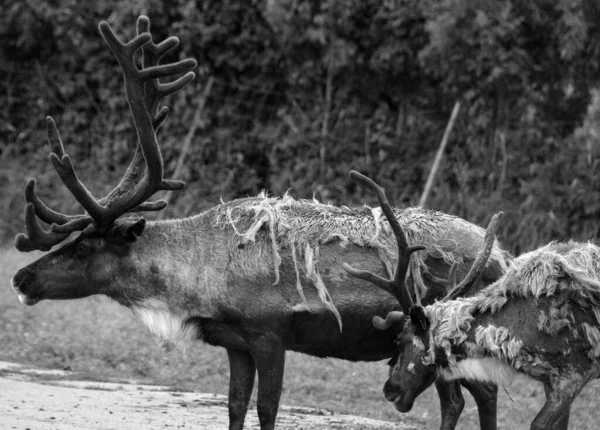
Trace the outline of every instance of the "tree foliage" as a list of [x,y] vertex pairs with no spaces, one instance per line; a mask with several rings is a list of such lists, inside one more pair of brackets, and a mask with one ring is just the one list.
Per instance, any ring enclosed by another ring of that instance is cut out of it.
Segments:
[[167,210],[170,216],[185,216],[229,199],[255,194],[262,189],[343,204],[374,203],[373,198],[346,178],[350,168],[361,170],[386,187],[389,195],[399,206],[417,203],[454,102],[461,101],[462,107],[429,203],[432,208],[458,215],[484,225],[495,211],[507,212],[500,238],[514,252],[521,252],[553,239],[594,239],[599,233],[600,201],[597,140],[600,129],[600,97],[596,88],[600,69],[600,6],[593,0],[304,0],[220,1],[214,0],[125,2],[102,0],[96,2],[9,0],[0,4],[0,206],[3,212],[0,229],[6,239],[22,228],[23,182],[28,175],[39,177],[40,194],[58,209],[74,212],[78,207],[59,184],[47,161],[43,117],[53,115],[82,176],[98,196],[114,186],[131,156],[135,135],[123,95],[121,72],[98,33],[96,23],[106,18],[122,37],[132,37],[137,15],[147,13],[159,40],[173,33],[181,38],[181,46],[170,59],[192,56],[199,60],[199,79],[168,101],[172,112],[159,134],[168,173],[173,170],[208,77],[215,80],[181,176],[189,185]]

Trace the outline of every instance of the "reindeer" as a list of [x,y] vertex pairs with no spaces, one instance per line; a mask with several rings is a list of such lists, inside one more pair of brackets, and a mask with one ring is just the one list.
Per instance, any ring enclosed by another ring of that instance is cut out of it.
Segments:
[[[47,118],[48,138],[52,149],[50,159],[60,178],[88,214],[68,216],[50,209],[37,197],[33,178],[27,183],[25,217],[27,234],[18,234],[14,243],[19,251],[54,250],[17,272],[10,283],[22,304],[33,305],[43,299],[74,299],[102,293],[130,309],[157,335],[178,343],[200,340],[226,349],[230,365],[229,404],[230,429],[242,429],[255,379],[258,373],[257,407],[261,428],[273,430],[281,393],[286,349],[317,356],[369,362],[395,356],[395,330],[376,330],[371,323],[372,315],[384,315],[399,309],[397,300],[387,292],[367,289],[363,281],[349,277],[341,267],[343,261],[361,265],[380,275],[391,273],[397,254],[394,238],[378,209],[338,207],[289,197],[273,198],[263,195],[226,202],[191,218],[146,222],[145,218],[125,217],[130,212],[161,210],[167,203],[147,200],[158,190],[179,190],[184,183],[163,179],[163,167],[156,132],[169,111],[159,105],[165,96],[178,90],[193,78],[193,59],[161,66],[159,59],[179,42],[173,37],[154,45],[147,17],[139,17],[136,38],[123,44],[105,21],[99,24],[100,32],[123,70],[127,98],[139,139],[132,162],[118,185],[103,198],[95,199],[78,178],[73,165],[65,151],[53,119]],[[418,208],[395,210],[411,239],[428,245],[421,258],[412,260],[409,282],[425,303],[445,293],[445,285],[433,282],[455,264],[457,273],[465,273],[482,241],[484,230],[457,217]],[[463,401],[458,384],[438,383],[443,411],[442,428],[453,428]],[[474,393],[489,428],[495,428],[496,386],[472,383],[468,388]],[[507,268],[504,253],[495,244],[480,283],[484,285],[497,279]],[[141,70],[134,64],[133,54],[141,48],[143,57]],[[159,79],[181,74],[186,74],[170,83],[159,83]],[[50,225],[49,229],[39,225],[38,220]]]
[[[463,378],[502,385],[508,384],[516,373],[520,373],[544,383],[546,403],[531,424],[531,430],[567,429],[571,403],[588,381],[600,377],[600,248],[590,243],[552,243],[520,256],[513,261],[509,270],[495,282],[472,297],[460,297],[474,285],[489,256],[490,247],[502,213],[495,215],[489,225],[484,246],[466,278],[441,300],[425,307],[413,304],[404,281],[411,254],[422,249],[419,245],[409,246],[402,228],[391,211],[384,210],[398,240],[399,256],[396,274],[393,280],[387,280],[369,272],[357,270],[348,264],[343,267],[352,275],[369,281],[386,291],[394,292],[403,312],[391,311],[384,320],[376,317],[375,323],[386,326],[402,320],[397,340],[401,354],[384,387],[385,397],[394,403],[403,396],[418,397],[419,391],[410,388],[423,386],[422,381],[437,377],[449,381]],[[387,204],[382,191],[373,182],[365,184],[378,193],[382,208]]]

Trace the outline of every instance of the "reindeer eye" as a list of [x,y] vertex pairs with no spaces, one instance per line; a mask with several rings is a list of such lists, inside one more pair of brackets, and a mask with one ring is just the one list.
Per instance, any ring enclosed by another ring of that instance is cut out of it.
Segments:
[[91,249],[91,245],[87,242],[83,241],[78,244],[77,243],[76,252],[78,256],[83,257],[88,255]]

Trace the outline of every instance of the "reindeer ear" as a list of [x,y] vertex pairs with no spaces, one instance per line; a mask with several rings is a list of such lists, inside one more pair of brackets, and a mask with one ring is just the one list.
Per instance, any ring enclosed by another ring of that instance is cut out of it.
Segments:
[[413,306],[410,311],[410,315],[411,321],[416,330],[416,334],[421,334],[426,332],[430,328],[430,323],[425,313],[423,308],[420,306]]
[[142,234],[145,228],[146,220],[143,218],[131,222],[127,224],[123,232],[123,239],[127,242],[132,242],[136,241],[138,237]]

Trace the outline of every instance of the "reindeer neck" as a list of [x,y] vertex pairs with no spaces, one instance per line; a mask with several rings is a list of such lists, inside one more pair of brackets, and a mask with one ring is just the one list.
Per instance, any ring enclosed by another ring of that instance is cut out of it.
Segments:
[[202,232],[208,229],[203,217],[155,221],[151,221],[147,223],[143,235],[139,238],[140,246],[138,247],[140,252],[148,251],[150,253],[158,251],[162,254],[168,253],[179,254],[186,250],[194,249],[198,242],[198,238],[202,236]]
[[179,309],[186,306],[194,306],[193,301],[201,296],[202,292],[211,286],[224,284],[224,271],[218,270],[226,265],[226,248],[223,244],[225,239],[222,230],[211,227],[211,218],[200,215],[193,218],[148,222],[142,235],[132,244],[127,258],[123,259],[122,265],[127,265],[127,270],[119,271],[125,275],[116,280],[111,296],[121,303],[130,307],[158,301],[165,303],[170,307]]
[[462,298],[445,302],[437,302],[425,308],[425,312],[430,324],[429,334],[430,338],[430,346],[440,347],[446,345],[458,346],[468,340],[471,334],[471,325],[474,319],[473,315],[476,309],[474,305],[474,297]]
[[519,354],[522,342],[515,338],[510,322],[516,317],[511,306],[507,306],[493,313],[489,307],[482,309],[482,304],[494,299],[488,295],[482,294],[474,297],[462,298],[447,302],[437,303],[427,308],[427,313],[432,323],[430,334],[430,360],[435,360],[440,375],[446,379],[457,379],[464,378],[501,384],[509,384],[515,372],[513,365]]
[[479,322],[474,316],[474,308],[471,298],[468,299],[459,299],[448,302],[437,303],[428,307],[427,313],[432,325],[429,331],[429,354],[427,361],[435,365],[439,376],[447,380],[466,379],[487,382],[505,383],[511,379],[512,372],[509,367],[496,358],[487,356],[483,350],[476,345],[476,332]]

